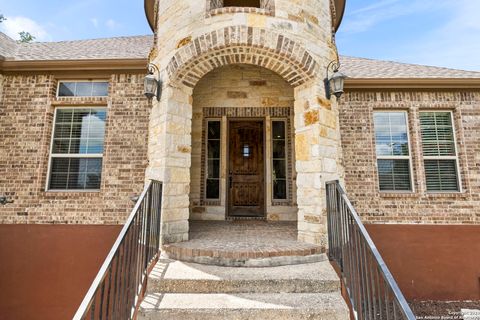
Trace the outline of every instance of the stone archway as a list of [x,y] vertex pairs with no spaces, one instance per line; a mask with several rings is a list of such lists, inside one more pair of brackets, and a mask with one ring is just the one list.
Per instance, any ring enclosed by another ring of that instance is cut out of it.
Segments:
[[324,99],[323,82],[318,78],[320,65],[303,45],[275,32],[260,28],[241,26],[223,28],[194,38],[189,37],[180,41],[176,52],[163,68],[166,79],[161,101],[154,104],[151,117],[149,147],[149,166],[146,177],[164,181],[164,196],[162,206],[162,227],[164,244],[188,240],[190,205],[189,197],[190,185],[192,110],[192,98],[193,88],[204,75],[219,67],[235,64],[247,64],[259,66],[277,73],[293,87],[295,99],[294,106],[295,150],[297,179],[298,233],[299,240],[320,245],[326,248],[325,199],[324,182],[338,177],[338,145],[339,137],[335,107],[329,101]]
[[318,65],[315,60],[301,44],[278,33],[259,28],[240,26],[233,26],[213,31],[193,39],[188,38],[179,43],[182,45],[172,58],[166,68],[168,75],[173,83],[182,84],[191,88],[207,73],[219,67],[232,64],[251,64],[269,69],[281,76],[294,87],[301,85],[313,79],[317,70]]

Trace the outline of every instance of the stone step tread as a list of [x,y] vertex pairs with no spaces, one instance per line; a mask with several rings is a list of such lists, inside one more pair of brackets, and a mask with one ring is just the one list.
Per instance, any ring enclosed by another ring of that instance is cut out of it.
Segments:
[[150,294],[146,296],[141,305],[138,319],[165,319],[161,317],[169,317],[177,319],[314,319],[345,320],[349,319],[348,309],[341,295],[337,293],[309,293],[245,294]]
[[149,276],[149,281],[166,280],[177,280],[220,281],[224,280],[233,281],[275,280],[292,280],[296,279],[309,280],[340,281],[329,261],[325,261],[296,265],[292,265],[273,267],[246,268],[232,267],[225,267],[184,262],[166,259],[160,259]]

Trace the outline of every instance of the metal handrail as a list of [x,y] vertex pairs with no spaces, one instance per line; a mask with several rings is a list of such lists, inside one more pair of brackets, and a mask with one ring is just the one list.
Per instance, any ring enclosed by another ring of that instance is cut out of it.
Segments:
[[162,183],[152,180],[147,184],[110,251],[73,318],[74,320],[93,319],[113,319],[117,320],[133,319],[141,297],[144,293],[149,268],[158,260],[161,226],[161,211]]
[[356,319],[363,320],[391,320],[401,319],[412,320],[416,319],[401,291],[357,213],[347,196],[339,181],[332,181],[326,183],[327,199],[327,209],[329,252],[329,258],[337,264],[340,269],[349,299]]

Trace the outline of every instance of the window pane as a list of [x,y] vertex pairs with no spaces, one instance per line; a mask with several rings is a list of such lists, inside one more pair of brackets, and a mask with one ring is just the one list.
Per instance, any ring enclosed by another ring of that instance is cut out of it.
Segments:
[[56,123],[65,123],[70,124],[72,121],[73,113],[73,109],[58,109],[56,112]]
[[455,156],[456,152],[454,138],[453,126],[450,112],[421,112],[420,116],[423,150],[424,156]]
[[101,158],[93,158],[89,159],[81,158],[52,158],[51,174],[50,181],[50,189],[54,190],[65,189],[79,190],[86,189],[100,189],[102,160]]
[[108,96],[108,83],[106,82],[93,82],[93,89],[92,96]]
[[220,176],[220,161],[218,160],[208,160],[207,177],[210,178],[219,178]]
[[454,160],[425,160],[425,170],[427,186],[427,191],[459,191],[459,186],[457,170],[456,161]]
[[272,124],[272,138],[275,139],[285,139],[285,122],[283,121],[273,121]]
[[219,140],[221,135],[220,124],[220,122],[218,121],[209,121],[208,124],[208,139],[215,139]]
[[286,161],[284,160],[273,160],[273,177],[274,181],[275,179],[286,178]]
[[60,82],[58,96],[74,96],[75,94],[75,83],[73,82]]
[[285,140],[276,140],[278,141],[273,141],[273,158],[282,159],[286,158],[285,145]]
[[207,180],[206,197],[208,199],[218,199],[219,197],[219,192],[220,188],[219,187],[219,182],[221,182],[217,179],[209,179]]
[[69,152],[70,139],[55,139],[53,142],[52,153],[57,154],[65,154]]
[[376,150],[377,156],[409,156],[407,121],[405,112],[376,112],[374,115],[374,120],[376,144]]
[[379,183],[381,191],[408,191],[412,190],[411,185],[409,160],[378,160]]
[[208,143],[208,158],[210,159],[214,158],[215,159],[219,159],[220,157],[220,141],[218,140],[209,140]]
[[77,82],[76,87],[76,92],[75,96],[83,97],[92,96],[92,83],[90,82]]
[[287,199],[286,184],[286,180],[274,180],[273,183],[273,191],[274,199]]

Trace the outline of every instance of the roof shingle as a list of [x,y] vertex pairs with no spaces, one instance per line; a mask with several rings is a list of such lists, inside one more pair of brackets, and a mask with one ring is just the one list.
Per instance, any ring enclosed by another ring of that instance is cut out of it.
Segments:
[[[21,61],[81,60],[138,59],[146,59],[153,44],[153,36],[149,35],[143,36],[135,36],[59,42],[36,42],[25,44],[19,44],[4,34],[0,32],[0,55],[10,60]],[[345,56],[341,56],[342,70],[350,79],[480,79],[480,72],[458,70],[445,68],[369,59]]]

